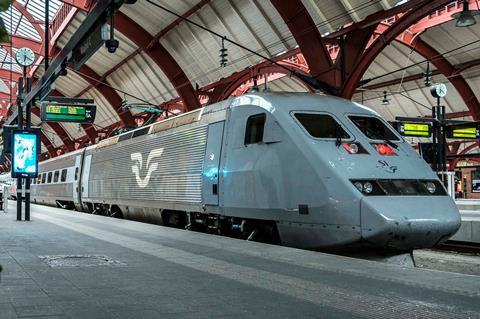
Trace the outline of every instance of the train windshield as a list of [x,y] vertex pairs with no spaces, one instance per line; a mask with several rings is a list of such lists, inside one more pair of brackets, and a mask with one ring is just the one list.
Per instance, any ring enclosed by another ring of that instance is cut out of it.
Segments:
[[315,138],[342,138],[349,139],[350,137],[346,131],[342,128],[332,116],[324,114],[304,113],[295,113],[294,116],[311,136]]
[[370,139],[374,140],[391,141],[399,141],[399,139],[395,133],[389,128],[379,119],[375,117],[367,116],[349,116],[350,119],[361,132]]

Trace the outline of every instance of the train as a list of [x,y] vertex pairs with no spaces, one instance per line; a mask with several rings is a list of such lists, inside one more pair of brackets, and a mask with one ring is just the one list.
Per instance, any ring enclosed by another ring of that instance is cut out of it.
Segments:
[[287,246],[317,250],[339,247],[368,247],[402,250],[432,247],[446,240],[458,230],[461,222],[458,208],[435,173],[413,148],[378,114],[369,108],[353,101],[316,93],[252,92],[176,116],[105,139],[96,144],[41,162],[38,177],[32,180],[31,199],[35,203],[195,230],[255,240],[263,238]]

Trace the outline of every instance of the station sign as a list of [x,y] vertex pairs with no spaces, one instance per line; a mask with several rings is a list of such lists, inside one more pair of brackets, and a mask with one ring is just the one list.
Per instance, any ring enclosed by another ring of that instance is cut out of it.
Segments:
[[13,130],[11,135],[12,137],[12,167],[11,172],[13,178],[26,177],[36,177],[38,173],[38,154],[41,147],[40,138],[40,131],[37,129],[27,129],[23,130],[17,129],[19,130]]
[[446,127],[446,136],[447,138],[470,139],[480,139],[480,125],[477,123],[470,123],[466,124],[456,125],[451,125]]
[[431,137],[432,133],[431,124],[429,123],[424,123],[402,122],[395,122],[394,125],[396,129],[400,134],[400,135],[410,137],[423,137],[427,138]]
[[90,124],[94,122],[96,113],[96,106],[93,104],[84,104],[62,103],[47,101],[41,103],[41,117],[42,121],[51,122],[65,122],[84,123],[88,123]]

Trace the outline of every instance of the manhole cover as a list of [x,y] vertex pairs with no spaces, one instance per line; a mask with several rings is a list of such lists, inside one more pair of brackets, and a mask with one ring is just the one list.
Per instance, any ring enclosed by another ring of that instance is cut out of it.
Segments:
[[55,255],[53,256],[39,256],[40,259],[47,264],[52,267],[81,267],[104,266],[118,266],[125,265],[124,263],[114,260],[106,256],[102,255]]

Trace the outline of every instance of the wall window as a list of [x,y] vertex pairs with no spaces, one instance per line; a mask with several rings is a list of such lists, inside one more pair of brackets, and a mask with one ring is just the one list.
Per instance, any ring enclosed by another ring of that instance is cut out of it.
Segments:
[[47,178],[47,183],[51,183],[52,181],[52,172],[49,172]]
[[317,138],[343,138],[347,139],[351,137],[348,134],[332,116],[326,114],[304,113],[295,113],[294,116],[311,136]]
[[61,173],[61,182],[65,182],[67,177],[67,169],[63,169]]
[[259,114],[251,116],[247,119],[245,136],[244,143],[245,145],[258,143],[262,142],[263,138],[266,115],[264,114]]
[[59,181],[59,172],[58,170],[54,172],[54,175],[53,182],[56,183]]

